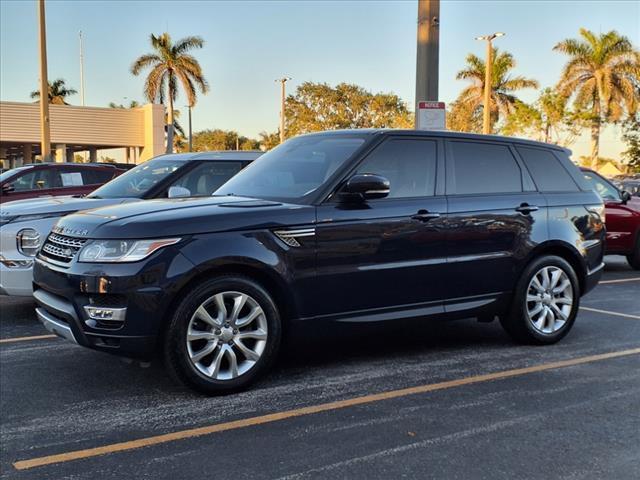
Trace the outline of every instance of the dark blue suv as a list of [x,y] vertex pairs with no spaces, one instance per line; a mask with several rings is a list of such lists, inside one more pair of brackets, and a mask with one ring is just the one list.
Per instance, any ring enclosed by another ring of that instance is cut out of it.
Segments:
[[89,348],[143,359],[161,351],[171,373],[184,383],[210,394],[243,388],[263,374],[278,352],[283,329],[292,322],[335,320],[356,322],[390,320],[411,317],[477,318],[486,322],[498,317],[506,330],[519,342],[554,344],[569,332],[577,315],[580,297],[596,286],[603,268],[604,206],[569,159],[567,150],[556,146],[510,138],[443,132],[352,130],[305,135],[290,140],[260,158],[206,199],[154,200],[81,212],[61,219],[39,253],[34,273],[34,295],[38,304],[37,315],[47,329]]

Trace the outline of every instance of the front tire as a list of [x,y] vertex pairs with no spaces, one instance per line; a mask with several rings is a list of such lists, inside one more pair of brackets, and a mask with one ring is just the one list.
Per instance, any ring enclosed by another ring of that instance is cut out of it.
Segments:
[[164,345],[164,359],[170,374],[183,384],[207,394],[222,394],[244,389],[263,375],[272,363],[279,349],[281,334],[281,321],[276,305],[269,293],[253,280],[242,276],[226,275],[209,280],[192,290],[178,305],[166,331]]
[[626,256],[628,262],[631,267],[635,270],[640,270],[640,233],[638,233],[635,248],[631,254]]
[[524,270],[516,286],[510,312],[499,319],[505,330],[517,341],[530,344],[552,344],[557,342],[567,335],[574,323],[579,307],[580,293],[578,279],[571,265],[561,257],[548,255],[538,258],[531,262]]

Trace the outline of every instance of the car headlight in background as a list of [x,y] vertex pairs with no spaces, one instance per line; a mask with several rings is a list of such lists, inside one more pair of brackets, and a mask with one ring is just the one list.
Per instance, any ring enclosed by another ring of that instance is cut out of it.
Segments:
[[95,240],[87,242],[83,247],[78,258],[79,262],[95,263],[108,262],[135,262],[143,259],[159,249],[179,242],[181,238],[174,238],[170,239],[134,240]]
[[35,230],[31,228],[26,228],[19,231],[16,236],[17,243],[17,247],[19,252],[26,256],[35,256],[38,251],[40,247],[40,237],[39,233]]

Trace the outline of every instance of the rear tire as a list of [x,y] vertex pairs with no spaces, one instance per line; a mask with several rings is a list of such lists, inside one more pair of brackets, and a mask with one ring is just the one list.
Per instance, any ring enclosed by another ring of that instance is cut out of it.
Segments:
[[268,292],[250,278],[233,275],[225,275],[207,281],[193,289],[178,305],[167,327],[164,344],[164,361],[172,377],[185,385],[209,395],[229,393],[243,389],[259,379],[269,368],[278,352],[281,336],[281,320],[275,303]]
[[626,256],[628,262],[631,267],[635,270],[640,270],[640,233],[638,233],[635,248],[631,254]]
[[556,343],[568,334],[574,323],[579,307],[580,291],[577,277],[571,265],[561,257],[548,255],[533,260],[524,270],[516,286],[509,314],[500,317],[500,322],[509,335],[517,341],[522,343],[543,345]]

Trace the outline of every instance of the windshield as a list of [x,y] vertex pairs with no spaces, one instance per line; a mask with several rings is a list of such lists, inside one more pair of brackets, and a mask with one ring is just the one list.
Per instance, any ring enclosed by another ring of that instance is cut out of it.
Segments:
[[26,170],[30,168],[31,167],[18,167],[6,171],[0,174],[0,183],[12,177],[18,173],[18,172]]
[[154,160],[150,160],[140,165],[117,177],[91,193],[88,198],[125,198],[129,197],[140,198],[154,186],[174,172],[185,164],[184,160],[170,159],[158,159]]
[[226,183],[214,193],[218,195],[250,196],[260,198],[280,200],[299,200],[315,191],[329,179],[332,175],[365,141],[365,136],[341,136],[315,135],[294,138],[265,154]]

